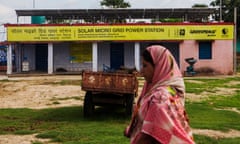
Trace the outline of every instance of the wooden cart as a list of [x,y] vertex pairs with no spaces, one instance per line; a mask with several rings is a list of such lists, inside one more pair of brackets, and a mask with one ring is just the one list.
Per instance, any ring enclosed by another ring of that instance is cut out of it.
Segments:
[[97,105],[101,106],[110,105],[121,105],[125,107],[126,113],[126,114],[131,115],[135,96],[137,96],[138,84],[138,82],[137,77],[135,73],[130,74],[128,73],[121,73],[117,72],[111,73],[103,72],[83,71],[82,76],[82,89],[87,92],[86,93],[84,100],[84,104],[83,111],[85,117],[90,116],[94,113],[94,107]]

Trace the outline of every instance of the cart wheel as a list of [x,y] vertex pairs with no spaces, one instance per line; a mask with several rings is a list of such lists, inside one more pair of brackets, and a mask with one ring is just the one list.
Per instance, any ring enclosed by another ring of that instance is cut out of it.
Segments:
[[84,117],[88,117],[92,115],[93,115],[94,110],[94,106],[92,98],[92,93],[90,92],[86,92],[86,94],[84,100],[84,104],[83,111]]
[[126,114],[131,116],[133,108],[134,96],[133,94],[129,94],[127,95],[126,96]]

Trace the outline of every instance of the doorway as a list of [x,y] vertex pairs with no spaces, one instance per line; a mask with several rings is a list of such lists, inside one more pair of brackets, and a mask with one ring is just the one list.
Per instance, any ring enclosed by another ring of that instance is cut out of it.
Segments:
[[174,57],[179,67],[180,63],[180,58],[179,54],[180,56],[179,47],[179,43],[177,42],[156,42],[148,44],[151,45],[161,45],[168,49],[172,54]]
[[110,46],[110,65],[111,69],[117,70],[118,69],[122,66],[124,66],[124,43],[111,43]]
[[47,72],[48,68],[48,45],[46,44],[36,44],[36,49],[35,53],[36,57],[35,63],[36,61],[36,71],[38,71]]

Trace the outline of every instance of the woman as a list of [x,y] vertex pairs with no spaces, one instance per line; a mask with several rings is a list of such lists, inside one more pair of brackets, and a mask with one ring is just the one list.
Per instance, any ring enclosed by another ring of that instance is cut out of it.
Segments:
[[131,144],[193,144],[194,142],[192,136],[191,130],[189,126],[188,121],[184,108],[184,100],[185,88],[183,79],[180,71],[173,57],[169,51],[165,48],[161,46],[157,45],[153,45],[146,48],[142,55],[142,66],[141,73],[145,79],[145,83],[141,94],[134,109],[134,110],[131,122],[124,132],[125,136],[130,137],[131,141]]

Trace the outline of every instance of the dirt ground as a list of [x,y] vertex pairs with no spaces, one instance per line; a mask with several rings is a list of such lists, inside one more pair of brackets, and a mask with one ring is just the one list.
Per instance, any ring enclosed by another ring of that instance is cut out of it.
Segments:
[[[69,85],[47,84],[50,83],[57,83],[63,80],[67,80],[71,82],[71,80],[81,80],[81,76],[77,75],[68,75],[46,76],[39,76],[17,77],[8,77],[4,75],[0,75],[0,80],[3,80],[0,83],[0,108],[28,108],[37,109],[58,107],[71,106],[78,106],[83,104],[83,100],[84,98],[85,92],[81,90],[80,84],[78,85]],[[50,143],[49,140],[44,139],[38,139],[33,135],[18,136],[16,135],[0,135],[0,144],[32,144],[32,142],[37,141],[46,144]],[[224,137],[240,137],[240,131],[232,130],[226,133],[220,132],[221,131],[205,130],[193,129],[193,133],[199,134],[206,135],[219,138]],[[187,94],[186,98],[193,101],[196,100],[201,100],[205,96],[200,97],[192,94]],[[223,88],[222,92],[227,92]],[[140,87],[139,92],[142,91]],[[76,99],[77,96],[80,99]],[[227,91],[230,93],[232,91]]]
[[[59,76],[49,76],[27,77],[9,77],[8,82],[4,82],[0,83],[0,108],[29,108],[36,109],[56,107],[70,106],[81,105],[82,101],[75,98],[75,97],[79,97],[80,99],[84,97],[85,92],[81,90],[80,83],[77,85],[67,85],[51,84],[54,83],[58,83],[64,80],[72,81],[81,79],[81,76],[66,76],[63,75]],[[58,102],[56,105],[56,101]]]

